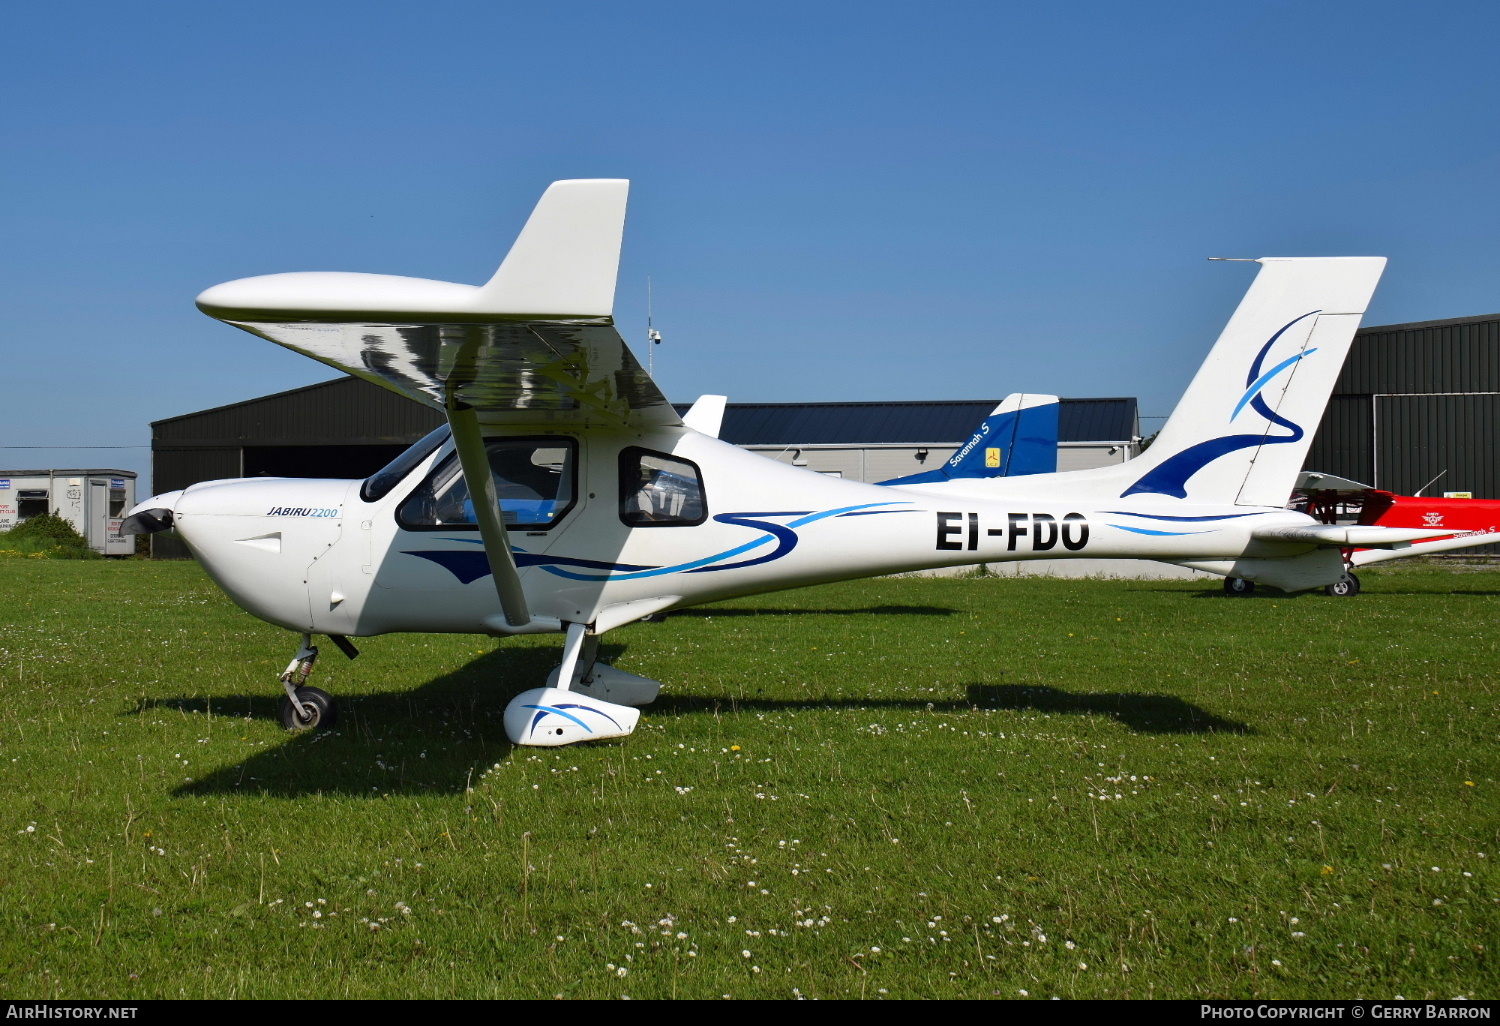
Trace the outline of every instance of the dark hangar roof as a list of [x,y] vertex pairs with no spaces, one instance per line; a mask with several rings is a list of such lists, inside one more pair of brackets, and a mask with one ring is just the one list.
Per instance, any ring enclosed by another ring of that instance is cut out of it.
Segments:
[[[737,445],[763,445],[958,444],[966,440],[1001,400],[817,403],[731,403],[727,406],[720,438]],[[1061,399],[1059,440],[1063,442],[1127,441],[1138,435],[1136,398],[1102,398],[1098,399]],[[679,412],[685,412],[691,404],[674,404]]]
[[[153,422],[153,444],[156,449],[282,445],[342,445],[409,444],[443,422],[442,413],[361,379],[343,378]],[[957,445],[966,440],[1000,399],[973,400],[821,403],[729,403],[720,437],[738,445],[859,445],[900,444]],[[1064,442],[1125,442],[1138,434],[1135,398],[1061,399],[1059,439]],[[691,404],[674,404],[681,413]]]

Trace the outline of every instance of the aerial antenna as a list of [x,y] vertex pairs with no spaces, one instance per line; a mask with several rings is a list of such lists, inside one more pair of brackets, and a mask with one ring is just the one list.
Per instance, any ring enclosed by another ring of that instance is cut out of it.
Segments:
[[648,374],[654,378],[654,348],[661,343],[662,339],[661,333],[654,329],[653,323],[652,300],[652,280],[648,274],[648,308],[647,312],[648,316],[647,344],[648,354]]
[[1423,492],[1434,484],[1448,472],[1446,468],[1416,491],[1413,497],[1421,497]]

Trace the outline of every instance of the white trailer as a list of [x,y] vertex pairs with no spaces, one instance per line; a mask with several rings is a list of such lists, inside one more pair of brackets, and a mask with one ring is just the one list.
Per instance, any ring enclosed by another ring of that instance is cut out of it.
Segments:
[[0,470],[0,531],[7,531],[33,516],[53,512],[71,523],[92,549],[106,555],[128,555],[134,553],[134,537],[120,535],[123,514],[135,504],[136,473],[117,469],[54,469],[50,470]]

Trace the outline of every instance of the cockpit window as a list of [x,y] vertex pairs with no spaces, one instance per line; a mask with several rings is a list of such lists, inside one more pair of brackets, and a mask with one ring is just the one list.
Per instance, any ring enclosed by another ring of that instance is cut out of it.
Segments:
[[360,494],[364,502],[374,502],[384,497],[403,480],[414,468],[425,460],[449,437],[450,429],[445,423],[426,435],[404,451],[390,463],[364,482]]
[[631,527],[690,526],[703,523],[708,516],[700,469],[692,462],[662,453],[631,447],[622,451],[620,457],[621,504],[619,517]]
[[[508,528],[546,530],[559,521],[576,502],[576,441],[567,438],[547,437],[491,440],[486,443],[487,456],[505,524]],[[449,454],[396,512],[400,525],[415,529],[478,529],[473,503],[456,454]]]

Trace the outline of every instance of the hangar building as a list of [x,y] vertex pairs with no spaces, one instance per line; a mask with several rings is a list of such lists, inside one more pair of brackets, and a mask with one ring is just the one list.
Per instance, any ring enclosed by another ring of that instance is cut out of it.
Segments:
[[1469,491],[1475,498],[1500,498],[1500,332],[1500,314],[1372,327],[1359,330],[1308,456],[1307,469],[1334,474],[1401,494],[1413,494],[1427,485],[1426,495]]

